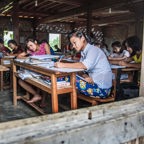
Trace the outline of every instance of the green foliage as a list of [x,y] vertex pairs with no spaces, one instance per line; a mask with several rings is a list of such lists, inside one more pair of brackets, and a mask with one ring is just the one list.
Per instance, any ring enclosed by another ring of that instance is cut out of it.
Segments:
[[49,41],[50,46],[54,49],[52,50],[56,50],[54,47],[54,45],[59,45],[59,37],[57,37],[51,41]]

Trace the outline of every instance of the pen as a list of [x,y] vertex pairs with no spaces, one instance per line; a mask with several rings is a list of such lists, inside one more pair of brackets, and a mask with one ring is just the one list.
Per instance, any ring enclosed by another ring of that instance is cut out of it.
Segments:
[[61,55],[59,61],[60,62],[64,56],[65,55]]

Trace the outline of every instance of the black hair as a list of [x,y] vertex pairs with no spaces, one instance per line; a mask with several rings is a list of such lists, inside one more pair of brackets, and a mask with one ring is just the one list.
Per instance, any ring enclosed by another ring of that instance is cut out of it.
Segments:
[[113,47],[117,46],[115,47],[121,47],[121,43],[118,41],[116,41],[112,43],[111,46]]
[[18,46],[17,42],[15,40],[11,39],[12,40],[9,40],[7,44],[9,45],[11,43],[15,45],[16,46]]
[[132,56],[136,54],[136,52],[141,50],[142,48],[142,44],[140,40],[137,36],[131,36],[129,37],[123,42],[125,46],[126,42],[127,44],[133,51],[131,55]]
[[113,47],[119,47],[120,49],[119,53],[122,53],[123,49],[124,50],[121,44],[121,42],[117,41],[114,42],[110,45]]
[[39,45],[41,43],[34,37],[27,37],[25,41],[26,41],[26,44],[30,41],[34,43],[35,43],[36,40]]
[[46,39],[42,39],[40,43],[47,43],[48,45],[48,40]]
[[81,38],[83,35],[84,37],[88,43],[91,43],[91,40],[89,36],[84,33],[80,31],[76,31],[74,30],[68,34],[68,39],[70,42],[70,38],[74,36]]

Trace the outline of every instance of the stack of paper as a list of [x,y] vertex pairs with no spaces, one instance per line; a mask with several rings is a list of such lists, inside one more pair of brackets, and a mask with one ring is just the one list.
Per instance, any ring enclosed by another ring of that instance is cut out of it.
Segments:
[[33,59],[44,60],[49,59],[58,58],[61,56],[57,55],[50,55],[46,54],[48,55],[37,55],[31,56],[29,57]]

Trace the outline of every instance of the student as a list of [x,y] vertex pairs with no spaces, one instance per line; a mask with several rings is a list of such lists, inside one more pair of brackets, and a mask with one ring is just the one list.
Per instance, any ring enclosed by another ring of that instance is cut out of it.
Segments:
[[15,40],[9,40],[8,43],[8,48],[9,46],[12,50],[10,54],[11,55],[12,55],[16,56],[24,51],[21,47],[20,44],[19,46]]
[[[130,57],[127,60],[119,61],[119,65],[129,67],[136,68],[140,69],[141,68],[142,54],[141,47],[141,43],[140,39],[136,36],[130,36],[132,37],[128,37],[123,43],[123,44],[129,52],[130,53]],[[127,76],[128,78],[126,81],[124,78],[123,82],[132,82],[133,80],[133,72],[127,72]]]
[[[81,52],[81,57],[79,62],[75,63],[67,63],[57,62],[55,63],[55,67],[64,68],[79,68],[83,69],[88,73],[80,76],[84,77],[82,79],[78,77],[77,76],[76,85],[77,87],[80,92],[88,96],[98,96],[102,98],[106,98],[109,94],[111,90],[112,84],[112,72],[108,61],[105,55],[100,48],[94,47],[96,46],[91,45],[87,39],[86,35],[81,32],[77,31],[74,31],[70,33],[68,37],[74,49],[76,49],[77,52]],[[83,80],[84,78],[84,82]]]
[[29,55],[39,55],[50,54],[50,46],[45,42],[44,42],[40,44],[38,42],[35,38],[31,37],[29,37],[26,39],[26,43],[27,47],[26,51],[19,54],[18,57],[19,58],[25,57]]
[[118,59],[118,61],[128,59],[126,58],[130,57],[130,55],[129,51],[126,50],[122,48],[122,46],[120,42],[118,41],[114,41],[116,42],[113,42],[111,46],[112,46],[113,50],[113,53],[109,55],[111,56],[108,57],[109,60],[113,60],[117,61]]
[[42,42],[40,43],[46,43],[50,49],[51,56],[52,55],[56,54],[55,53],[55,52],[46,39],[44,39],[40,41]]
[[4,42],[3,39],[0,39],[0,52],[4,53],[2,54],[6,56],[10,54],[11,52],[11,51],[8,47],[4,46]]
[[121,61],[120,60],[119,65],[129,67],[141,68],[142,54],[141,46],[141,42],[139,38],[136,36],[130,36],[132,37],[128,37],[124,42],[124,45],[126,48],[128,52],[129,50],[130,56],[131,54],[130,58],[129,58],[125,61]]
[[[49,46],[45,43],[43,43],[39,45],[36,39],[32,38],[29,37],[28,39],[27,37],[26,44],[28,48],[27,51],[22,53],[19,55],[18,56],[19,58],[27,56],[28,54],[33,55],[39,55],[50,54],[50,50]],[[33,95],[33,98],[26,102],[32,103],[36,102],[42,99],[41,95],[35,90],[32,86],[20,79],[19,80],[19,85],[25,89],[27,91]]]

